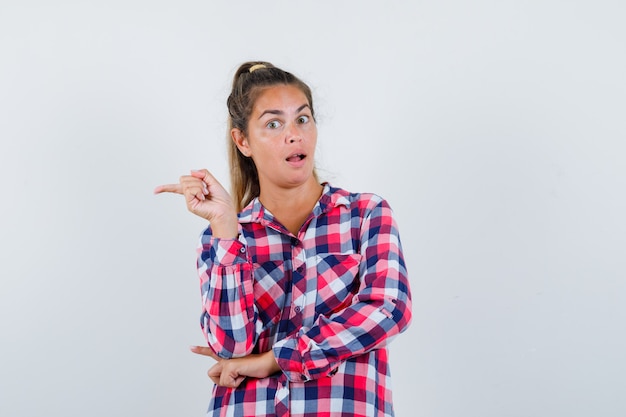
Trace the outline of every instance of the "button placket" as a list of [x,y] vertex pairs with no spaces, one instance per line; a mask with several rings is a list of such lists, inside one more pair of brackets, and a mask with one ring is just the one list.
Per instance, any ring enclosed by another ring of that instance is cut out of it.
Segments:
[[306,288],[306,261],[305,252],[300,241],[292,239],[292,242],[296,241],[296,245],[292,245],[292,265],[293,269],[292,278],[292,308],[291,317],[293,321],[301,324],[303,310],[305,301],[304,300]]

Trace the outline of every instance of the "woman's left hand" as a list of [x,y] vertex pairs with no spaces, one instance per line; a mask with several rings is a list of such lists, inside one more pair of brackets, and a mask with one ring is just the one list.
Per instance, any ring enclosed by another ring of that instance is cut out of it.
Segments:
[[209,369],[208,375],[215,384],[236,389],[246,377],[261,378],[267,377],[281,370],[280,369],[271,350],[261,354],[252,354],[242,358],[224,359],[217,357],[213,351],[208,347],[196,347],[190,349],[195,353],[211,357],[219,361]]

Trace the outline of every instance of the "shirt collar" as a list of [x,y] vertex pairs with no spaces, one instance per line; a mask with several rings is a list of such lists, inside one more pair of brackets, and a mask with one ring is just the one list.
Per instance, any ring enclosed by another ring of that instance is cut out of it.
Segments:
[[[321,183],[324,186],[322,194],[313,209],[313,213],[314,217],[318,217],[323,214],[340,205],[349,206],[349,193],[345,190],[334,187],[327,182]],[[256,196],[239,214],[239,219],[240,223],[249,223],[274,222],[273,216],[267,211]]]

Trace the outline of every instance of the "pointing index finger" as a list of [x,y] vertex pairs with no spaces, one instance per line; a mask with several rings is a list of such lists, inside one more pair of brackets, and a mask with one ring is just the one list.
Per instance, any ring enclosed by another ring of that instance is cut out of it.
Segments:
[[181,185],[179,184],[164,184],[166,185],[161,185],[157,186],[154,190],[154,194],[158,194],[166,192],[170,193],[183,194]]
[[210,347],[194,346],[190,346],[190,350],[194,353],[201,355],[208,356],[218,361],[222,360]]

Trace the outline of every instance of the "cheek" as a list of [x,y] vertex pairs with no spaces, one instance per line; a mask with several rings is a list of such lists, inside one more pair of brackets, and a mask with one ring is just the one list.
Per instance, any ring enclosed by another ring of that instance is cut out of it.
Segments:
[[309,141],[314,144],[316,143],[317,139],[317,129],[316,125],[311,125],[305,132],[308,137],[309,137]]
[[273,151],[273,147],[260,146],[256,146],[251,148],[254,162],[258,165],[268,164],[268,163],[272,164],[275,162],[265,162],[272,160],[277,156],[277,152]]

